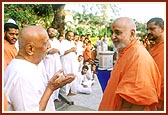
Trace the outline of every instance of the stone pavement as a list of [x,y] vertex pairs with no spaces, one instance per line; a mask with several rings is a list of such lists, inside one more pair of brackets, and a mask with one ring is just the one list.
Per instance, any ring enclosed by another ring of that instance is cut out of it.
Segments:
[[96,78],[95,81],[94,85],[92,86],[93,92],[90,94],[89,95],[85,94],[78,94],[71,96],[67,96],[65,95],[66,94],[60,93],[60,97],[62,101],[63,102],[55,102],[56,110],[57,111],[97,111],[103,94],[101,86],[99,82],[98,78]]

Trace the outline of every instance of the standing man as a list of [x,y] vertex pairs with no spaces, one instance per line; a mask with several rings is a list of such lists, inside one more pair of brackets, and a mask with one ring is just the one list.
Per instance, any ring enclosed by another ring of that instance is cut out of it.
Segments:
[[[65,54],[61,56],[61,60],[64,71],[64,75],[71,73],[75,74],[76,76],[78,73],[78,69],[77,50],[75,44],[73,40],[74,40],[74,32],[70,31],[68,31],[65,36],[65,40],[62,41],[61,44],[63,48],[62,48],[64,53]],[[65,92],[66,95],[71,95],[72,93],[72,95],[77,93],[76,88],[76,79],[73,81],[69,84],[68,84],[62,88],[62,91]]]
[[[56,37],[56,33],[57,33],[55,29],[51,27],[47,29],[47,32],[49,37],[49,41],[51,46],[48,50],[47,54],[43,61],[45,66],[45,69],[47,74],[48,80],[52,78],[55,73],[59,70],[62,69],[61,58],[60,60],[61,53],[61,49],[60,51],[61,46],[59,41]],[[59,89],[58,89],[54,91],[53,96],[54,101],[60,101],[59,98]]]
[[163,19],[159,18],[155,17],[157,18],[153,18],[151,19],[147,22],[147,26],[148,38],[149,40],[154,42],[155,44],[151,49],[150,47],[149,51],[151,55],[154,59],[158,67],[162,78],[161,91],[161,95],[159,99],[158,110],[164,110],[164,23]]
[[108,51],[108,39],[107,34],[104,34],[104,36],[101,42],[102,46],[102,51]]
[[43,74],[42,69],[40,63],[46,55],[47,52],[50,47],[49,38],[47,33],[45,29],[41,26],[27,26],[22,29],[22,30],[19,36],[19,51],[17,55],[11,62],[8,66],[5,71],[4,79],[4,84],[5,90],[9,105],[9,110],[14,111],[45,111],[43,110],[50,111],[55,111],[55,108],[53,100],[49,97],[52,95],[53,91],[57,89],[74,80],[75,76],[72,74],[67,74],[67,76],[60,76],[62,70],[59,70],[49,81],[48,83],[46,80],[46,76]]
[[[19,28],[16,24],[14,20],[10,19],[6,24],[5,22],[4,29],[4,71],[8,65],[11,61],[17,54],[17,50],[15,46],[16,40],[17,42],[19,32]],[[13,21],[10,21],[11,20]]]
[[100,104],[99,109],[99,110],[104,111],[106,110],[111,111],[130,111],[135,110],[133,111],[153,110],[157,110],[157,105],[161,90],[160,85],[161,87],[161,78],[160,73],[157,66],[155,62],[151,56],[145,48],[136,37],[136,26],[133,20],[127,17],[122,17],[115,20],[112,25],[112,33],[111,38],[115,46],[119,52],[119,56],[114,68],[111,72],[111,74],[110,79],[109,79]]
[[96,47],[96,59],[100,60],[99,59],[99,52],[102,51],[102,39],[101,41],[102,37],[103,36],[99,36],[97,37],[100,39],[96,40],[96,45],[95,43]]

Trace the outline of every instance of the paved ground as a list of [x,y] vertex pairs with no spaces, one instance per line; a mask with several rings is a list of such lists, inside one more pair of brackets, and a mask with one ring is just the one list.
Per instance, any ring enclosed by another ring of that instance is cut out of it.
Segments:
[[93,90],[93,91],[90,95],[84,94],[79,94],[71,96],[67,96],[63,94],[61,94],[61,96],[62,102],[57,102],[55,103],[56,107],[56,110],[59,111],[97,111],[103,94],[98,78],[95,79],[95,84],[92,86]]

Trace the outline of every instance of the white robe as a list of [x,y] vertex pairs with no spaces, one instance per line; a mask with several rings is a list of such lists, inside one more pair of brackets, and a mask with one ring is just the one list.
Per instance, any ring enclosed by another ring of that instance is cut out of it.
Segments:
[[96,41],[97,51],[101,51],[102,50],[101,46],[102,48],[102,43],[101,45],[102,41],[103,40],[98,40]]
[[[76,86],[78,94],[79,93],[90,94],[92,91],[92,86],[91,88],[93,81],[92,80],[88,80],[86,74],[82,75],[81,72],[79,72],[77,78],[77,86]],[[86,85],[88,87],[84,87],[82,84]]]
[[99,53],[102,49],[102,40],[97,40],[96,43],[97,48],[96,49],[97,52],[96,59],[99,59]]
[[79,41],[78,41],[76,46],[77,50],[77,56],[82,55],[83,55],[84,50],[83,46],[83,42]]
[[[64,71],[64,75],[71,73],[75,74],[76,76],[78,73],[78,62],[77,58],[78,58],[77,54],[75,52],[71,52],[65,55],[61,56],[61,60]],[[71,92],[73,93],[77,93],[75,86],[76,79],[74,79],[71,83],[64,86],[63,89],[63,93],[64,91],[67,96],[71,88]],[[76,47],[74,43],[74,41],[63,40],[61,43],[63,51],[64,52],[67,50],[71,49],[72,47]]]
[[86,74],[87,79],[90,79],[88,80],[92,79],[92,74],[91,69],[91,65],[89,65],[91,64],[87,65],[89,69],[88,70]]
[[[9,110],[14,111],[39,111],[39,103],[44,92],[46,87],[47,82],[45,72],[43,69],[42,65],[40,65],[38,66],[25,60],[17,59],[13,59],[7,68],[6,67],[4,78],[4,84],[5,90],[9,104]],[[50,98],[47,104],[46,111],[55,111],[55,107],[52,98]]]
[[82,71],[83,63],[83,59],[80,63],[78,60],[78,72],[81,72]]
[[[54,53],[56,54],[49,54],[45,57],[43,61],[44,61],[44,63],[46,70],[48,78],[49,81],[58,70],[62,69],[62,63],[61,65],[60,54],[58,53]],[[53,48],[57,49],[61,52],[62,52],[61,49],[61,45],[59,41],[60,40],[54,39],[53,40],[49,40],[51,47],[49,50]],[[54,91],[53,95],[53,99],[58,99],[59,93],[59,89],[58,89]]]
[[108,38],[105,38],[105,40],[102,40],[102,51],[108,51]]

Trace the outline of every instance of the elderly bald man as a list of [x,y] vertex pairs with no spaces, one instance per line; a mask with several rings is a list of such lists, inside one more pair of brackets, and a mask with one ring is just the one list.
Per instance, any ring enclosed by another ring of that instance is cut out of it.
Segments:
[[23,28],[21,32],[18,40],[19,44],[19,50],[18,55],[14,58],[6,69],[4,79],[5,77],[5,89],[9,104],[9,110],[18,111],[37,111],[42,110],[51,111],[55,111],[55,107],[52,98],[50,98],[54,90],[55,90],[74,80],[75,76],[73,74],[69,74],[65,77],[66,76],[60,76],[60,73],[64,70],[59,70],[47,83],[45,72],[43,68],[44,64],[40,61],[46,56],[47,51],[50,47],[49,38],[47,33],[45,29],[41,26],[27,26]]
[[161,87],[161,77],[159,71],[155,62],[151,56],[145,48],[136,37],[136,26],[134,22],[131,18],[126,17],[122,17],[117,19],[116,19],[113,23],[111,27],[111,38],[115,46],[118,50],[119,54],[118,59],[111,73],[110,79],[109,79],[102,99],[99,107],[99,111],[134,111],[153,110],[157,110],[156,106],[158,102],[158,98],[160,94],[161,90],[160,85]]

